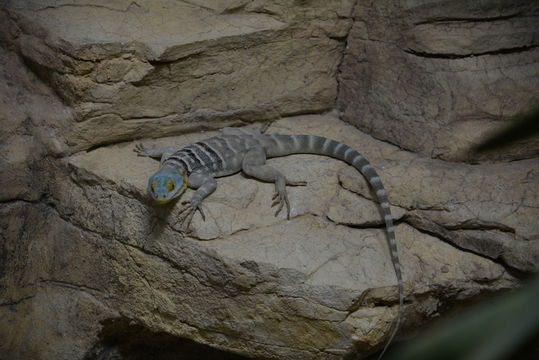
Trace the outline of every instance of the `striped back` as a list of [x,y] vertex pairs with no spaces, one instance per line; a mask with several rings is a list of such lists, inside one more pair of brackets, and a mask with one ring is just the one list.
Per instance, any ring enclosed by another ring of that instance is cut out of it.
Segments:
[[206,171],[212,173],[223,169],[225,165],[225,161],[222,155],[220,149],[215,149],[215,147],[208,144],[208,140],[202,141],[190,145],[174,153],[163,162],[163,165],[172,166],[176,168],[182,168],[186,170],[187,176],[196,171]]

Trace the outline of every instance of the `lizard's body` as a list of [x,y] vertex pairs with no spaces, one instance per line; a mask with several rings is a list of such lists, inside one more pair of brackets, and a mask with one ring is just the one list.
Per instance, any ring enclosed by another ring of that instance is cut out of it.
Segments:
[[387,346],[397,331],[400,320],[404,297],[402,276],[390,206],[386,192],[376,171],[360,153],[347,145],[334,140],[310,135],[270,135],[234,128],[227,128],[222,131],[224,135],[214,137],[195,143],[177,151],[171,148],[148,150],[139,145],[134,150],[141,156],[161,157],[161,169],[149,179],[148,191],[157,202],[167,202],[181,195],[187,186],[197,189],[191,200],[186,202],[180,213],[182,224],[186,230],[195,212],[199,210],[204,218],[201,204],[203,199],[213,192],[217,185],[214,178],[229,175],[241,171],[254,178],[275,184],[274,205],[279,205],[276,215],[286,205],[289,218],[290,207],[286,193],[286,185],[305,185],[305,182],[290,182],[279,171],[266,164],[266,158],[276,157],[302,153],[330,156],[344,161],[361,172],[375,192],[381,206],[385,222],[390,253],[398,283],[399,299],[399,311],[395,327]]

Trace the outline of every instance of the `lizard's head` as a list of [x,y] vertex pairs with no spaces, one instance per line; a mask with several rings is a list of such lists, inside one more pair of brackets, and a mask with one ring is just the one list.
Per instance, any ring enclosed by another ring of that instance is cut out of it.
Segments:
[[184,192],[188,185],[187,178],[185,171],[176,169],[169,167],[162,167],[159,171],[149,178],[148,187],[148,191],[152,198],[158,203],[166,203],[179,196]]

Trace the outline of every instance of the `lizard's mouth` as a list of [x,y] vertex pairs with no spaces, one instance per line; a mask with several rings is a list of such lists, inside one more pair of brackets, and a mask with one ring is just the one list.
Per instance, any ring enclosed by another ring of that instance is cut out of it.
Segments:
[[159,205],[163,205],[168,203],[172,200],[170,199],[154,199],[154,202]]

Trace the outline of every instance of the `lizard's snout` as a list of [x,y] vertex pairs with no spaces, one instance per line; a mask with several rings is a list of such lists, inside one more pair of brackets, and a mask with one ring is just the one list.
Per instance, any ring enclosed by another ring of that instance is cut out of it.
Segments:
[[184,179],[178,172],[172,171],[172,169],[165,168],[160,170],[149,179],[148,186],[148,192],[155,202],[159,204],[164,204],[181,195],[186,187]]

